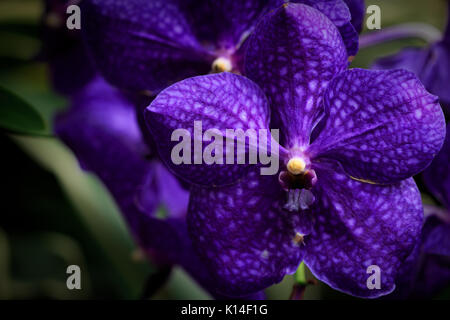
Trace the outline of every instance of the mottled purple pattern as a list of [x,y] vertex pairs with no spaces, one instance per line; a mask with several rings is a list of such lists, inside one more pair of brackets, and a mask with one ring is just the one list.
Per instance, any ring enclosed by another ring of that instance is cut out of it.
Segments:
[[[96,77],[81,91],[72,97],[70,110],[56,118],[56,132],[63,138],[73,138],[69,142],[80,142],[78,147],[93,151],[104,148],[104,153],[92,152],[83,152],[82,158],[88,158],[92,161],[84,161],[80,159],[84,168],[95,171],[104,169],[106,178],[109,171],[109,165],[113,166],[117,164],[115,157],[107,157],[106,154],[114,152],[115,145],[117,145],[117,154],[126,153],[136,155],[132,160],[143,163],[144,158],[148,151],[141,138],[141,134],[136,122],[136,117],[133,105],[118,91],[109,86],[102,78]],[[104,168],[95,158],[104,155],[104,160],[108,161],[108,165]],[[128,167],[127,163],[121,164]],[[137,166],[142,169],[142,164]],[[98,166],[96,169],[90,166]]]
[[348,56],[355,56],[358,50],[358,33],[355,29],[351,22],[352,18],[351,12],[346,4],[344,0],[304,0],[302,1],[293,1],[296,2],[300,2],[311,6],[318,10],[327,16],[333,23],[338,29],[344,42],[347,52]]
[[394,293],[395,297],[403,297],[418,298],[431,297],[450,284],[450,213],[448,210],[450,203],[450,149],[449,126],[447,126],[447,136],[443,147],[432,163],[424,172],[422,176],[429,190],[446,208],[429,205],[424,206],[426,218],[423,228],[420,245],[417,250],[419,253],[418,257],[410,257],[411,263],[403,268],[403,273],[400,279],[399,289]]
[[339,33],[340,31],[342,38],[343,36],[344,43],[347,49],[347,52],[349,56],[349,61],[352,61],[354,57],[357,53],[359,48],[359,35],[356,31],[351,23],[347,23],[340,27],[339,28]]
[[284,0],[274,0],[272,6],[276,8],[276,7],[288,2],[305,4],[318,10],[328,17],[338,29],[345,45],[349,57],[356,55],[358,48],[358,33],[353,24],[352,23],[353,19],[352,15],[355,14],[356,20],[363,19],[364,12],[359,12],[354,10],[353,3],[350,12],[345,0],[296,0],[292,1]]
[[337,160],[342,164],[346,172],[356,178],[381,183],[390,183],[397,182],[420,172],[428,165],[440,149],[445,135],[444,118],[437,98],[427,92],[414,74],[403,70],[383,71],[371,71],[359,69],[352,69],[337,76],[330,85],[325,97],[325,107],[327,115],[325,126],[308,151],[313,158],[325,158]]
[[450,39],[445,39],[426,48],[407,48],[394,55],[378,59],[373,65],[371,69],[383,69],[402,68],[415,73],[419,78],[427,89],[432,93],[439,96],[441,103],[447,112],[450,111]]
[[188,219],[190,233],[201,255],[205,257],[210,269],[216,276],[217,284],[224,293],[233,294],[239,292],[250,293],[264,288],[281,280],[286,273],[293,273],[299,265],[303,254],[302,245],[294,241],[296,232],[303,232],[301,215],[292,215],[280,208],[283,204],[284,196],[283,191],[279,185],[276,176],[260,176],[258,172],[253,171],[236,185],[214,189],[192,188]]
[[143,238],[140,240],[140,244],[152,258],[154,262],[156,257],[160,258],[162,254],[167,259],[166,263],[175,263],[179,264],[202,286],[216,299],[244,299],[257,300],[266,298],[262,291],[252,293],[248,295],[238,292],[232,295],[223,293],[217,286],[217,282],[216,275],[209,270],[202,259],[198,255],[189,236],[185,219],[176,219],[170,217],[164,220],[156,219],[146,219],[141,221],[140,226]]
[[[147,236],[142,232],[142,221],[145,216],[152,218],[160,204],[157,195],[159,191],[157,181],[150,187],[147,181],[155,181],[155,164],[146,160],[145,157],[148,151],[142,139],[137,123],[134,107],[116,90],[107,85],[101,78],[97,78],[84,89],[74,96],[71,109],[66,113],[58,117],[55,124],[57,134],[74,152],[84,169],[95,172],[111,192],[121,209],[133,233],[138,241]],[[181,202],[184,196],[186,206],[186,199],[179,187],[181,198],[176,200]],[[145,207],[145,211],[141,212],[140,207]]]
[[338,31],[328,18],[314,8],[300,4],[289,3],[285,5],[263,18],[250,39],[246,56],[246,72],[247,76],[261,86],[268,97],[273,108],[273,128],[283,128],[281,135],[281,143],[287,147],[307,145],[309,139],[309,135],[319,116],[319,107],[322,101],[322,95],[332,77],[347,67],[347,57],[343,43]]
[[447,125],[447,132],[445,141],[443,146],[441,150],[427,170],[424,171],[423,176],[426,185],[433,194],[436,197],[444,204],[446,208],[450,208],[450,125]]
[[[332,167],[331,171],[324,169],[316,170],[318,177],[318,184],[315,194],[320,201],[311,209],[316,221],[313,233],[305,238],[305,262],[317,278],[325,282],[334,288],[357,296],[374,298],[391,292],[395,287],[394,281],[399,268],[415,246],[421,229],[423,213],[420,194],[412,178],[390,186],[371,185],[350,179],[336,167]],[[381,290],[368,290],[366,282],[369,276],[366,271],[369,265],[378,265],[381,270]]]
[[[101,78],[97,78],[75,96],[70,110],[56,119],[56,133],[74,152],[84,168],[95,173],[110,191],[120,208],[136,241],[145,252],[152,256],[152,260],[162,263],[178,263],[187,270],[195,280],[216,297],[222,299],[226,297],[215,290],[216,281],[194,250],[188,234],[185,216],[187,208],[188,195],[180,186],[175,177],[168,172],[163,165],[155,161],[148,162],[144,156],[148,152],[138,129],[134,108],[119,92],[108,85]],[[235,297],[255,299],[263,298],[262,292],[249,296],[240,294]],[[166,207],[168,217],[157,217],[157,208]]]
[[428,59],[427,64],[422,71],[421,75],[419,77],[429,91],[438,96],[446,107],[450,109],[450,88],[449,84],[450,80],[450,40],[446,40],[438,43],[431,47],[428,53]]
[[[167,222],[155,218],[159,204],[158,190],[159,181],[150,186],[146,182],[156,180],[154,164],[145,160],[147,152],[146,147],[142,140],[136,120],[134,108],[118,91],[113,89],[100,78],[97,78],[75,96],[70,110],[57,118],[55,125],[58,136],[72,149],[84,168],[95,173],[110,191],[119,206],[136,241],[148,252],[155,252],[155,248],[159,248],[158,258],[164,260],[175,257],[178,251],[177,238],[172,235],[171,227],[167,227]],[[183,197],[178,199],[176,195],[178,191],[173,191],[176,201],[182,201]]]
[[350,12],[347,6],[344,1],[340,0],[303,0],[301,1],[294,1],[296,2],[305,4],[315,8],[327,16],[338,28],[349,22],[351,18]]
[[[199,0],[130,0],[126,1],[106,0],[84,0],[83,5],[83,33],[94,61],[105,78],[117,86],[135,90],[148,90],[156,93],[174,82],[193,76],[209,73],[212,63],[218,57],[227,57],[232,63],[233,70],[242,74],[243,44],[261,16],[285,2],[281,0],[251,0],[239,1],[229,0],[221,1]],[[358,48],[358,35],[350,21],[350,13],[343,0],[314,1],[310,0],[297,1],[314,7],[328,16],[341,33],[349,56],[355,55]]]
[[[188,218],[189,230],[195,246],[215,278],[218,291],[227,294],[250,293],[281,280],[284,274],[294,271],[306,250],[305,261],[317,277],[339,290],[362,297],[377,297],[392,292],[401,265],[413,251],[419,238],[423,215],[419,192],[410,176],[426,167],[442,145],[445,132],[444,118],[436,97],[429,94],[411,73],[399,70],[387,72],[356,70],[344,71],[348,64],[346,50],[338,30],[325,15],[310,6],[289,3],[272,12],[261,21],[247,43],[246,71],[248,76],[259,84],[269,99],[267,103],[261,90],[250,80],[228,73],[190,78],[164,90],[146,110],[146,120],[165,162],[181,177],[200,186],[192,186]],[[267,128],[270,114],[269,107],[273,117],[271,127],[281,129],[283,150],[282,161],[299,154],[308,161],[308,169],[316,170],[317,182],[310,190],[316,201],[305,207],[294,197],[297,186],[287,185],[289,195],[281,186],[276,176],[260,176],[256,167],[249,171],[247,178],[234,166],[186,166],[181,170],[171,164],[169,143],[172,130],[179,128],[192,129],[194,120],[204,120],[204,128]],[[381,290],[367,289],[367,267],[374,263],[381,267]],[[310,132],[322,118],[321,131],[309,149]],[[240,178],[235,184],[217,187],[217,183],[232,182]],[[369,179],[383,184],[373,184],[362,179]]]
[[405,49],[395,55],[379,59],[372,67],[374,69],[379,69],[402,68],[414,72],[420,79],[429,91],[439,96],[442,103],[448,108],[450,104],[450,88],[448,84],[450,81],[449,73],[450,69],[450,45],[446,42],[442,42],[432,45],[429,49],[409,48]]
[[[154,137],[160,154],[170,169],[183,179],[194,184],[209,185],[224,185],[235,181],[247,171],[248,166],[240,164],[231,165],[207,164],[200,165],[194,163],[194,140],[202,141],[198,138],[194,138],[194,121],[202,121],[203,133],[208,129],[217,129],[225,136],[225,129],[267,129],[269,125],[269,117],[270,113],[267,100],[262,91],[251,81],[244,77],[229,73],[216,74],[191,78],[175,84],[161,92],[146,110],[145,116],[148,127]],[[191,150],[191,164],[174,164],[171,158],[172,148],[180,142],[170,140],[174,129],[185,129],[189,131],[192,143]],[[226,163],[226,149],[223,153],[223,163]],[[202,154],[209,141],[204,141]],[[223,144],[225,150],[225,140]]]
[[223,1],[195,0],[130,0],[126,1],[104,0],[86,0],[82,9],[85,14],[83,29],[85,38],[95,61],[100,70],[109,81],[118,86],[135,90],[148,90],[157,92],[175,82],[194,75],[206,74],[211,70],[212,62],[218,57],[225,57],[231,60],[234,71],[243,72],[239,68],[242,53],[239,49],[260,16],[270,8],[267,0]]
[[201,46],[186,18],[180,10],[177,1],[171,0],[158,1],[135,0],[120,1],[114,0],[88,0],[83,2],[82,10],[84,14],[82,27],[83,33],[94,59],[104,76],[111,82],[122,87],[138,90],[159,90],[167,86],[174,81],[181,80],[192,75],[207,73],[210,69],[214,57]]

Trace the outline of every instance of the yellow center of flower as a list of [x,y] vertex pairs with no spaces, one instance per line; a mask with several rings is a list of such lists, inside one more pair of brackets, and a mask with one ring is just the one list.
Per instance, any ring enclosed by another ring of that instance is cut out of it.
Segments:
[[212,65],[212,71],[216,73],[223,72],[228,72],[232,70],[232,64],[230,60],[226,58],[222,57],[220,57],[215,60],[214,61]]
[[301,158],[297,157],[293,157],[295,158],[290,159],[287,164],[287,169],[290,173],[294,175],[298,175],[304,172],[306,165],[305,161]]

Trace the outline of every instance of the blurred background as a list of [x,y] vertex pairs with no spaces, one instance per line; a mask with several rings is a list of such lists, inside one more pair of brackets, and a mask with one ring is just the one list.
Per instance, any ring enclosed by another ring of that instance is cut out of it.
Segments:
[[[93,175],[82,171],[72,153],[52,133],[51,120],[55,113],[65,109],[67,103],[64,98],[52,91],[48,76],[48,69],[42,58],[41,23],[45,4],[40,0],[0,0],[0,133],[1,155],[0,173],[2,189],[0,206],[0,299],[188,299],[210,299],[209,295],[203,290],[181,269],[175,268],[168,279],[156,293],[148,294],[148,287],[162,272],[146,260],[134,244],[114,202],[99,180]],[[365,5],[375,4],[380,6],[382,28],[405,22],[424,22],[442,30],[446,22],[446,0],[368,0]],[[413,38],[393,41],[361,49],[351,67],[368,67],[376,58],[396,52],[406,46],[422,46],[426,44],[423,40]],[[305,299],[352,298],[319,283],[306,289]],[[269,299],[287,299],[292,291],[293,277],[288,275],[283,282],[266,290]],[[66,267],[73,264],[80,265],[82,272],[82,290],[68,290],[66,286]],[[14,124],[25,124],[31,131],[18,134]],[[13,106],[19,110],[11,122],[10,115],[2,111]],[[450,290],[444,290],[435,298],[450,298]],[[425,195],[424,202],[430,201]]]

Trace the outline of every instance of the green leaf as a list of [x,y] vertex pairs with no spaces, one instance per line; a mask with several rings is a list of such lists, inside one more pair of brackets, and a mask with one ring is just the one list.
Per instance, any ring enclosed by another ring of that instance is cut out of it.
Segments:
[[44,120],[38,112],[29,104],[15,94],[1,87],[0,88],[0,128],[19,133],[32,134],[41,134],[46,128]]
[[[39,114],[45,124],[45,131],[38,133],[41,135],[53,135],[53,121],[56,114],[64,110],[67,105],[67,101],[52,90],[48,75],[48,69],[46,65],[42,63],[26,63],[22,65],[18,65],[5,69],[0,68],[0,86],[9,91],[14,93],[19,96],[33,107]],[[0,66],[2,60],[0,56]]]

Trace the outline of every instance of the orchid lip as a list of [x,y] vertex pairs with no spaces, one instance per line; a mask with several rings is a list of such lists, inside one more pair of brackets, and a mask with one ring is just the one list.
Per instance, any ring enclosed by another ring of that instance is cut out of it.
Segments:
[[310,189],[314,186],[317,181],[317,177],[315,172],[312,168],[311,162],[308,156],[304,152],[297,148],[289,150],[289,154],[288,159],[286,163],[286,170],[280,172],[279,177],[279,182],[282,187],[286,191],[297,189]]

